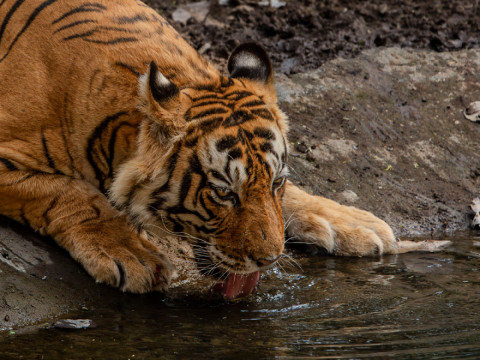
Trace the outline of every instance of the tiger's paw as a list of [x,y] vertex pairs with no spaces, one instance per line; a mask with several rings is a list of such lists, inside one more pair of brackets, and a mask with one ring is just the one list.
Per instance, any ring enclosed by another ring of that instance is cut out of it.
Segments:
[[140,293],[145,293],[153,290],[158,291],[165,291],[168,287],[172,279],[176,277],[176,272],[174,267],[166,256],[161,253],[153,244],[144,237],[133,233],[128,237],[123,236],[114,241],[110,239],[97,242],[96,246],[87,246],[83,246],[80,252],[72,255],[81,263],[89,274],[98,282],[107,284],[116,287],[125,292]]
[[297,241],[315,245],[324,249],[329,253],[342,256],[371,256],[397,252],[397,243],[392,230],[389,225],[371,213],[354,207],[343,206],[331,200],[318,196],[313,196],[294,186],[289,184],[283,202],[287,236],[292,237]]
[[299,211],[291,221],[287,230],[289,235],[308,244],[312,244],[324,249],[329,253],[341,256],[369,256],[395,252],[397,247],[395,238],[392,229],[382,220],[376,217],[372,214],[352,207],[343,207],[342,214],[338,214],[334,217],[329,215],[319,214],[312,212]]

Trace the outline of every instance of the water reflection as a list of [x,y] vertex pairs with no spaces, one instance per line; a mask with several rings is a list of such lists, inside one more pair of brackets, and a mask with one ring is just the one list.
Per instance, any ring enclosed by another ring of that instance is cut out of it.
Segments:
[[417,253],[388,256],[378,259],[359,259],[324,257],[295,258],[299,265],[280,271],[277,267],[263,275],[259,291],[246,300],[227,304],[163,299],[158,296],[136,296],[120,295],[114,307],[106,308],[101,305],[70,316],[93,319],[99,326],[95,329],[71,332],[54,329],[39,331],[33,334],[9,336],[5,334],[0,344],[0,359],[30,358],[63,359],[180,359],[232,359],[349,358],[380,358],[387,357],[424,359],[461,358],[480,358],[480,280],[477,238],[461,237],[454,240],[454,245],[443,253]]

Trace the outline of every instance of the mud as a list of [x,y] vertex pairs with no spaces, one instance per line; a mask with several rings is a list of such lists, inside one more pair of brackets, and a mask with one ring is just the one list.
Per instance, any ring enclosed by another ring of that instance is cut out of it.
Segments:
[[[309,191],[374,212],[389,223],[399,237],[428,236],[442,237],[445,233],[468,228],[467,207],[475,196],[480,182],[479,143],[480,125],[464,119],[463,110],[473,101],[480,100],[480,87],[477,76],[480,72],[480,51],[437,52],[454,48],[447,46],[457,36],[463,39],[460,48],[477,47],[478,21],[471,21],[472,6],[458,1],[415,5],[415,9],[424,11],[425,32],[411,19],[408,11],[399,12],[395,6],[405,9],[415,3],[407,2],[389,5],[386,15],[380,15],[380,3],[372,2],[362,10],[354,3],[345,11],[342,1],[328,2],[333,9],[325,10],[327,2],[288,1],[288,6],[278,9],[259,7],[254,3],[239,3],[234,6],[215,6],[210,12],[212,18],[229,26],[220,28],[206,21],[188,20],[187,25],[175,24],[197,48],[210,41],[210,47],[203,47],[205,55],[221,66],[231,48],[239,41],[261,38],[272,55],[277,71],[277,86],[280,105],[290,118],[291,179]],[[50,240],[41,238],[8,220],[0,219],[0,330],[16,329],[33,324],[41,326],[72,310],[108,305],[109,301],[133,297],[95,283],[70,257]],[[167,238],[162,245],[178,266],[184,269],[169,296],[188,296],[188,289],[199,285],[187,245],[176,246],[175,239]],[[362,32],[351,25],[361,18],[369,38],[374,39],[352,52],[352,44],[338,28],[330,29],[334,23],[343,24],[344,32],[356,36]],[[448,22],[451,17],[457,18],[458,34],[453,35],[454,26],[445,26],[439,47],[432,47],[431,34],[441,32],[434,27]],[[312,9],[311,21],[320,23],[309,30],[301,20],[286,26],[289,21],[306,9]],[[281,47],[302,36],[296,51],[282,51]],[[376,48],[375,39],[383,33],[385,44],[396,48]],[[280,29],[298,29],[291,37],[283,38]],[[170,14],[179,6],[161,5]],[[269,38],[265,34],[267,25],[276,29]],[[321,42],[330,37],[325,52],[321,50]],[[409,45],[429,50],[400,49]],[[293,66],[285,67],[284,62],[291,57]],[[158,303],[164,298],[159,295],[151,295]],[[382,25],[386,22],[396,26],[393,30]],[[230,37],[234,41],[228,42],[223,38]],[[247,19],[261,19],[250,23]]]
[[186,4],[196,3],[196,8],[189,8],[193,16],[189,20],[173,22],[179,32],[207,57],[222,65],[234,47],[243,41],[255,41],[261,43],[270,53],[277,72],[288,74],[300,73],[317,68],[327,61],[338,57],[349,58],[356,56],[363,50],[380,47],[404,47],[437,51],[449,51],[479,47],[480,29],[478,1],[446,0],[433,1],[409,0],[404,1],[392,0],[353,1],[345,0],[297,0],[273,1],[272,4],[286,4],[278,8],[267,6],[268,1],[250,0],[192,1],[182,0],[169,2],[156,0],[145,1],[173,21],[172,14]]

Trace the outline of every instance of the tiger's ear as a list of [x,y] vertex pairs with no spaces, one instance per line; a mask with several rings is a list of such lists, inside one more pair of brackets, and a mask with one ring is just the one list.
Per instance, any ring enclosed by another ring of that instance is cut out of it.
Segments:
[[139,108],[145,112],[148,117],[165,127],[181,128],[185,123],[184,119],[178,117],[177,110],[180,104],[180,95],[179,88],[164,76],[159,70],[155,63],[151,62],[146,73],[140,76],[139,81],[139,88],[140,104]]
[[273,81],[273,68],[269,57],[263,47],[256,43],[252,42],[242,44],[235,48],[229,58],[228,63],[228,70],[232,78],[243,78],[267,83]]
[[273,69],[270,58],[264,48],[258,44],[253,42],[249,42],[240,45],[235,48],[229,58],[227,67],[231,78],[239,78],[253,81],[258,84],[266,86],[267,90],[275,95],[275,91],[273,83]]

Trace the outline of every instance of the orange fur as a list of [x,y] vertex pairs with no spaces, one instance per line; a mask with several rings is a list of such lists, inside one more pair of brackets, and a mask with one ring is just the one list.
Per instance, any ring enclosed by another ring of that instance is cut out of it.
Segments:
[[205,252],[220,268],[233,273],[249,273],[271,265],[282,254],[284,239],[284,218],[291,220],[288,235],[306,239],[338,255],[365,255],[393,251],[396,244],[391,230],[383,221],[361,210],[341,206],[329,200],[311,196],[290,184],[284,186],[287,124],[284,114],[277,107],[270,61],[261,48],[252,44],[237,48],[229,62],[230,77],[224,77],[181,38],[167,22],[140,1],[98,0],[91,2],[76,0],[5,0],[0,6],[0,199],[0,213],[53,237],[97,280],[133,292],[145,292],[156,288],[165,289],[174,273],[172,265],[145,236],[145,231],[161,237],[164,232],[183,231],[200,240]]

